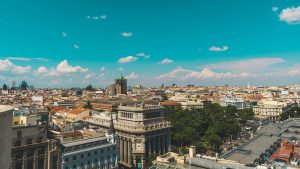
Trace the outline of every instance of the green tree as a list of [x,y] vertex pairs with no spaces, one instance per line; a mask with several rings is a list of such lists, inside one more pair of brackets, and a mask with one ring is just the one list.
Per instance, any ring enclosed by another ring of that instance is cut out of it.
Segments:
[[196,151],[199,153],[205,153],[206,152],[208,148],[204,141],[194,141],[190,144],[196,147]]
[[298,106],[294,106],[289,109],[285,111],[280,115],[281,119],[281,120],[285,120],[289,118],[289,117],[294,118],[300,117],[300,108]]
[[92,85],[88,85],[86,88],[87,91],[92,91],[93,89]]
[[241,119],[241,123],[245,124],[247,121],[248,120],[252,120],[254,117],[254,113],[252,109],[242,109],[244,110],[240,110],[238,114],[239,118]]
[[4,90],[8,90],[8,86],[4,83],[2,89]]
[[209,147],[214,151],[219,151],[220,146],[226,138],[237,135],[240,131],[240,127],[236,117],[239,116],[238,110],[234,106],[222,107],[218,104],[208,101],[204,101],[204,109],[194,110],[184,110],[180,108],[174,109],[166,109],[165,114],[166,120],[171,121],[172,127],[172,136],[173,150],[184,149],[184,150],[189,146],[194,144],[199,152],[199,151],[204,153]]
[[28,85],[27,82],[23,80],[21,83],[20,88],[22,90],[27,90],[28,89]]

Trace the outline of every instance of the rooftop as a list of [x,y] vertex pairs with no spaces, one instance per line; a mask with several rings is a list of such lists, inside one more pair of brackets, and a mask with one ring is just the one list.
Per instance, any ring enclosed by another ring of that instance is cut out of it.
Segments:
[[14,109],[12,106],[6,105],[0,105],[0,113],[3,112],[4,112]]

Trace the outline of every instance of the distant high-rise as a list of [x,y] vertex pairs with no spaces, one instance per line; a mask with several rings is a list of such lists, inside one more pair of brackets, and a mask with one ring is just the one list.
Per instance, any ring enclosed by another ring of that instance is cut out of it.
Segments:
[[16,87],[16,81],[12,81],[12,86],[11,86],[14,90]]

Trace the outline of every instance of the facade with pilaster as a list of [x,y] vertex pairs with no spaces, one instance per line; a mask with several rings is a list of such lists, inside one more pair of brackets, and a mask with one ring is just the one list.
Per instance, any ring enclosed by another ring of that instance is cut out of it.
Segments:
[[49,143],[51,142],[47,138],[46,126],[42,125],[35,125],[33,126],[14,126],[12,130],[12,139],[11,162],[11,169],[47,169],[48,167]]
[[[146,168],[146,158],[152,155],[160,155],[165,153],[170,150],[171,140],[171,127],[170,122],[164,120],[164,116],[163,107],[160,105],[149,105],[141,103],[129,106],[125,106],[121,105],[118,108],[117,117],[114,121],[114,126],[118,134],[119,140],[119,163],[122,168],[129,168],[133,167],[142,168]],[[107,129],[109,125],[109,121],[95,116],[94,118],[93,116],[85,120],[89,123]]]

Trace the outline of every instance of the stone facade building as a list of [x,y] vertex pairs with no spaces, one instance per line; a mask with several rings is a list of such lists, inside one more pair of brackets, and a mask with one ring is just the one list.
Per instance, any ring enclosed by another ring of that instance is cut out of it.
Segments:
[[10,165],[11,148],[12,130],[13,109],[13,108],[9,106],[0,105],[0,168],[3,169],[9,169],[11,164]]
[[11,160],[11,169],[48,169],[48,159],[49,145],[50,141],[47,138],[47,131],[45,126],[41,125],[35,125],[31,126],[14,126],[12,130],[12,139]]
[[[170,122],[164,120],[164,116],[163,107],[159,105],[145,105],[144,103],[128,106],[124,106],[120,105],[118,108],[117,117],[114,123],[114,126],[118,134],[119,138],[119,163],[122,168],[130,168],[134,166],[138,168],[145,168],[145,162],[146,158],[152,154],[159,155],[166,153],[170,150],[171,140],[171,127]],[[86,119],[86,122],[107,129],[109,128],[109,121],[105,119],[102,119],[98,117],[93,117]]]
[[110,139],[115,138],[113,133],[111,137],[110,133],[107,137],[102,133],[91,137],[86,137],[79,139],[74,139],[62,141],[59,145],[61,153],[61,169],[86,169],[90,168],[101,169],[118,169],[118,150],[117,139]]
[[119,77],[121,78],[115,79],[115,83],[110,85],[108,88],[108,93],[111,95],[115,95],[122,94],[127,95],[127,78],[126,80],[123,76]]

